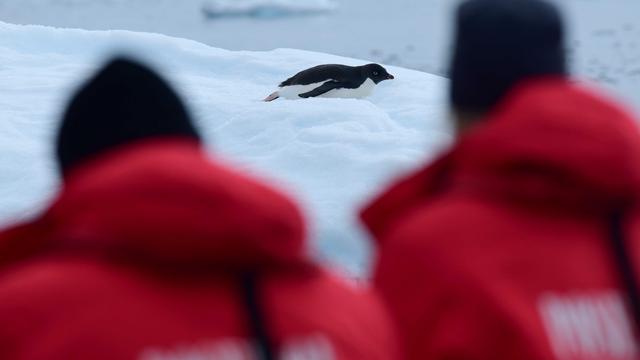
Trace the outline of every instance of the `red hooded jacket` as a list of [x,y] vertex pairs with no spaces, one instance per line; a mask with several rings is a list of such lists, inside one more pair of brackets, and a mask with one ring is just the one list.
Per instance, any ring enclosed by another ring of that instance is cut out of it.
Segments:
[[[363,219],[379,242],[380,247],[375,280],[394,315],[409,359],[526,359],[609,360],[636,359],[637,353],[634,326],[623,280],[612,244],[615,231],[622,230],[631,259],[639,260],[640,220],[637,208],[640,191],[640,137],[634,121],[620,109],[586,90],[562,80],[546,79],[531,82],[520,87],[479,126],[460,138],[452,150],[430,166],[399,182],[363,212]],[[622,229],[614,228],[613,214],[625,213]]]
[[[34,222],[8,230],[0,235],[0,359],[141,359],[145,360],[186,359],[258,359],[250,342],[258,333],[268,340],[280,359],[373,359],[386,360],[396,358],[390,323],[377,299],[366,290],[356,290],[312,263],[306,255],[303,220],[296,206],[280,194],[207,158],[197,144],[188,141],[154,140],[123,148],[72,171],[67,178],[62,193],[50,209]],[[255,284],[247,288],[247,279]]]

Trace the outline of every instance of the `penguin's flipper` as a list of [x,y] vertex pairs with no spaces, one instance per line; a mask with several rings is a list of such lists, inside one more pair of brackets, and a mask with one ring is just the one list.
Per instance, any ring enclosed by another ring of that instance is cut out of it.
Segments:
[[300,94],[299,93],[299,97],[303,98],[316,97],[324,94],[330,91],[335,89],[344,88],[344,83],[333,80],[331,81],[325,82],[324,84],[313,90],[306,93]]

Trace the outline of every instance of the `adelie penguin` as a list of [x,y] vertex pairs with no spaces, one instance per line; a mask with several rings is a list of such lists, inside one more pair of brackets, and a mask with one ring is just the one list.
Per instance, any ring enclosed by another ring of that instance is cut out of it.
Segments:
[[369,96],[377,84],[383,81],[395,79],[393,75],[389,74],[385,68],[377,64],[371,64],[355,67],[343,65],[331,64],[329,65],[321,65],[302,71],[280,84],[279,90],[268,96],[264,101],[272,101],[281,97],[288,99],[301,99],[315,97],[342,98],[363,98]]

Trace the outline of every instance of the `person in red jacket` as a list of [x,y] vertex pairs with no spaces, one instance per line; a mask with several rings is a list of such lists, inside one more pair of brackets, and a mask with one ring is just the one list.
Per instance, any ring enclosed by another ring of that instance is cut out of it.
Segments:
[[312,262],[306,254],[305,227],[298,207],[284,195],[206,155],[198,135],[181,101],[163,80],[146,67],[126,59],[114,60],[78,92],[68,109],[58,135],[57,154],[64,183],[60,194],[50,208],[39,218],[0,233],[0,360],[77,359],[202,360],[297,359],[330,360],[379,359],[397,359],[394,335],[382,304],[367,290],[355,289]]
[[617,105],[568,78],[564,52],[562,19],[554,6],[538,0],[472,0],[461,4],[457,14],[457,35],[451,77],[451,103],[459,135],[453,147],[432,164],[399,181],[366,208],[361,216],[380,246],[374,281],[393,313],[407,359],[486,359],[629,360],[638,358],[637,329],[639,314],[637,285],[640,236],[640,135],[634,119]]

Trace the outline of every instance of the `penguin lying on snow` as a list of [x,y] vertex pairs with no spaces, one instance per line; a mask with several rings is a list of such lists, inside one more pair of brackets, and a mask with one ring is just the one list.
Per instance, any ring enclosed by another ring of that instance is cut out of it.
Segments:
[[363,98],[369,96],[372,92],[376,84],[386,80],[394,79],[393,75],[389,74],[385,68],[377,64],[370,64],[356,67],[332,64],[330,65],[321,65],[302,71],[280,84],[279,90],[268,96],[264,101],[272,101],[281,97],[288,99],[297,99],[315,97],[344,98]]

